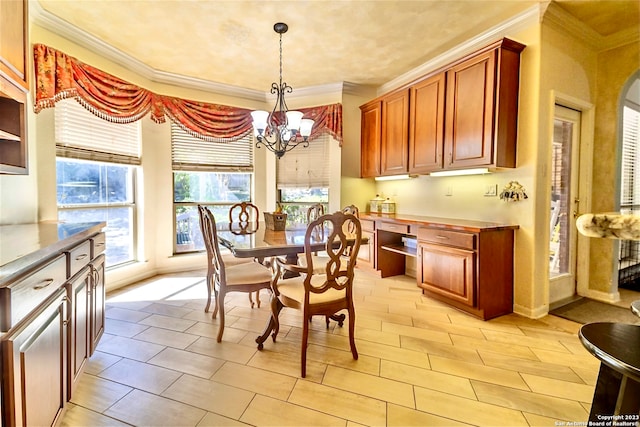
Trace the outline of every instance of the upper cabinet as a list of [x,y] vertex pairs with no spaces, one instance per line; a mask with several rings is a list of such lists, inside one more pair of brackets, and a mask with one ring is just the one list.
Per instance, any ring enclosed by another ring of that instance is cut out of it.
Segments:
[[[370,151],[375,147],[379,147],[379,173],[364,174],[365,167],[363,162],[363,177],[409,173],[426,174],[434,171],[460,169],[475,167],[516,167],[517,112],[518,102],[520,53],[526,46],[508,39],[503,39],[477,52],[389,94],[362,106],[363,130],[366,115],[364,107],[376,104],[380,106],[376,124],[369,120],[367,132],[361,134],[363,159],[367,148],[367,161],[375,161],[375,157]],[[379,130],[372,128],[377,125]]]
[[393,93],[383,98],[382,103],[382,116],[381,151],[381,175],[393,175],[406,173],[408,165],[408,131],[409,109],[409,90],[402,90]]
[[28,54],[27,20],[28,8],[27,0],[21,1],[0,1],[0,173],[13,174],[27,174],[28,170],[26,126],[26,102],[29,85],[27,76]]
[[382,105],[380,100],[375,100],[360,107],[361,111],[361,176],[365,178],[380,176],[380,152],[381,130],[381,117]]

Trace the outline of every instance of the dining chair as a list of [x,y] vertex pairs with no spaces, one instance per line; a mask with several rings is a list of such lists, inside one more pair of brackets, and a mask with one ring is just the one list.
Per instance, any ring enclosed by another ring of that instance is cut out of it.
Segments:
[[[254,233],[259,229],[259,208],[255,205],[249,202],[244,201],[232,205],[228,212],[229,218],[229,227],[231,232],[243,234]],[[258,308],[260,308],[261,303],[259,291],[256,294],[256,303]],[[248,259],[244,262],[251,262],[256,261],[263,265],[264,259],[255,258],[254,260]],[[251,292],[248,296],[252,308],[254,307],[254,303]]]
[[320,203],[316,203],[308,207],[307,212],[307,222],[308,224],[321,216],[325,214],[325,210],[324,205]]
[[[357,361],[358,355],[354,339],[355,313],[353,297],[354,268],[361,241],[361,226],[359,220],[353,215],[339,212],[323,215],[309,224],[305,234],[304,251],[306,262],[304,266],[288,264],[276,259],[272,288],[273,296],[271,301],[272,317],[275,324],[272,336],[274,343],[280,326],[278,316],[283,307],[287,307],[301,310],[303,314],[302,325],[303,330],[301,348],[301,377],[306,377],[306,355],[310,321],[313,316],[320,315],[338,320],[338,325],[343,326],[344,314],[337,314],[342,310],[347,310],[350,346],[353,358]],[[324,233],[326,238],[325,250],[329,259],[323,266],[324,271],[321,275],[314,270],[314,259],[311,248],[314,238],[319,233]],[[283,275],[287,271],[300,276],[283,279]],[[353,233],[347,232],[348,229],[354,229]]]
[[224,330],[225,318],[224,302],[226,294],[230,292],[258,292],[263,289],[271,289],[272,274],[270,269],[261,264],[254,262],[226,266],[220,250],[215,219],[210,210],[206,207],[198,205],[200,225],[207,252],[208,265],[206,281],[208,293],[208,299],[205,312],[207,312],[211,302],[211,295],[213,291],[215,298],[215,306],[212,316],[215,320],[218,310],[220,314],[217,342],[221,342]]

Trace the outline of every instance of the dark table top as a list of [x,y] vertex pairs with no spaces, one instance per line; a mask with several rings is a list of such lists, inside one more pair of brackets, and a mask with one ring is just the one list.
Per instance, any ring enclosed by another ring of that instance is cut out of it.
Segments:
[[[231,224],[231,230],[229,223],[217,223],[217,233],[220,243],[231,251],[234,256],[241,258],[267,257],[304,253],[304,240],[307,224],[288,224],[283,231],[268,230],[264,222],[260,222],[256,227],[248,227],[244,229],[237,224]],[[325,238],[316,239],[312,249],[319,251],[323,250],[325,245]]]
[[600,322],[582,325],[579,334],[580,340],[587,350],[604,363],[613,369],[640,382],[640,325],[635,325],[619,323]]

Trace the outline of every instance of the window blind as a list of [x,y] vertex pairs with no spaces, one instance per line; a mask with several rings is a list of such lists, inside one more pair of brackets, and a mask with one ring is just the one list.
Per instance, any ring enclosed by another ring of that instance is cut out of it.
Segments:
[[322,187],[329,187],[330,184],[329,145],[332,138],[328,134],[324,134],[309,142],[309,147],[299,146],[288,152],[280,159],[277,162],[277,188],[299,188]]
[[623,110],[622,160],[621,171],[621,207],[629,207],[640,204],[640,183],[636,182],[636,174],[640,169],[640,111],[629,107],[625,106]]
[[174,170],[205,171],[226,171],[253,172],[253,137],[250,133],[238,140],[226,142],[214,142],[201,139],[189,134],[176,124],[172,122],[172,162]]
[[55,104],[55,127],[56,155],[62,157],[127,164],[140,164],[140,157],[141,135],[140,121],[124,124],[107,121],[93,114],[83,107],[74,99],[64,99]]

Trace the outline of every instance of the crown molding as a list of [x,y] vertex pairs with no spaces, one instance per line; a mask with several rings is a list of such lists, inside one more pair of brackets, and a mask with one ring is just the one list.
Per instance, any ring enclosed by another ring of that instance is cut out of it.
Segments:
[[603,36],[553,2],[548,7],[544,17],[544,22],[548,24],[553,28],[571,36],[583,42],[596,51],[600,51],[609,50],[636,41],[640,38],[640,28],[629,28],[615,33],[608,36]]
[[504,22],[464,42],[442,54],[430,60],[402,75],[378,87],[378,95],[389,92],[451,63],[466,55],[475,51],[498,39],[523,30],[533,24],[540,22],[541,9],[539,5],[535,5]]
[[241,98],[262,102],[267,102],[267,92],[265,92],[217,83],[206,80],[156,70],[94,36],[76,27],[64,20],[43,9],[38,0],[30,0],[29,5],[29,15],[32,22],[82,47],[94,52],[100,52],[101,56],[153,82],[210,92],[218,94]]

